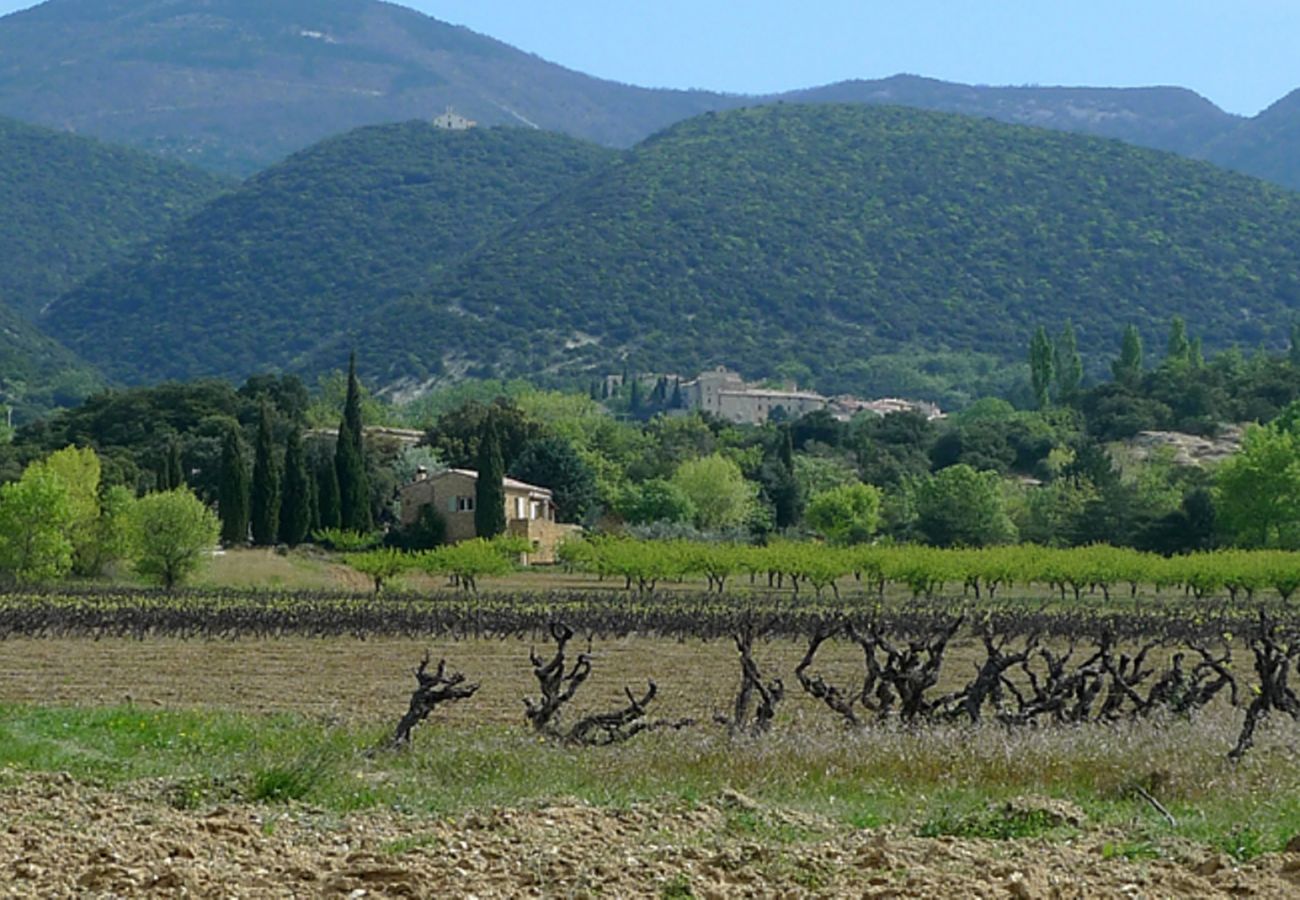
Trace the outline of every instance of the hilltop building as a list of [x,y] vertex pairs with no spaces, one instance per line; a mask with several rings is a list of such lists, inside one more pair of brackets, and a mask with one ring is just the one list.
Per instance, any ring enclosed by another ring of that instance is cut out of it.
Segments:
[[702,373],[694,380],[680,385],[686,409],[707,412],[734,423],[760,425],[765,423],[775,414],[787,419],[796,419],[817,410],[827,410],[839,420],[846,421],[863,412],[883,416],[894,412],[917,411],[932,420],[943,416],[938,406],[931,403],[891,398],[868,401],[847,395],[830,398],[815,392],[798,390],[793,384],[777,389],[747,383],[736,373],[721,366]]
[[436,128],[455,131],[463,131],[477,127],[477,122],[469,119],[458,114],[449,106],[443,114],[434,118],[431,123]]
[[743,424],[763,424],[778,410],[782,411],[785,418],[794,419],[827,406],[828,398],[813,392],[799,391],[791,384],[788,389],[772,389],[746,383],[738,374],[720,366],[710,371],[702,372],[695,380],[681,384],[681,392],[686,408],[710,413],[728,421]]
[[[450,469],[431,474],[421,468],[414,480],[399,489],[401,525],[414,525],[422,508],[432,505],[446,524],[446,539],[450,544],[478,537],[474,519],[474,509],[478,472],[466,469]],[[507,535],[528,539],[534,548],[525,561],[529,563],[552,563],[556,561],[556,550],[564,539],[581,531],[580,526],[557,523],[555,519],[556,507],[551,490],[507,477],[503,479]]]

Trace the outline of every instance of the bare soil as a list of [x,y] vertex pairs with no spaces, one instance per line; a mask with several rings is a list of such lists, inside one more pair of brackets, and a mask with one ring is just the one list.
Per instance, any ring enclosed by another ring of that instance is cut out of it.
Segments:
[[[281,812],[239,805],[184,813],[152,800],[149,784],[115,794],[77,784],[65,775],[0,775],[0,897],[369,897],[843,897],[1294,897],[1300,894],[1300,852],[1269,855],[1242,866],[1193,850],[1182,860],[1133,861],[1106,857],[1106,836],[1089,834],[1075,844],[922,839],[886,830],[850,830],[807,816],[762,807],[734,793],[709,804],[602,809],[564,800],[533,808],[488,810],[451,821],[404,818],[390,813],[356,815],[339,820],[304,807]],[[735,830],[736,816],[790,836],[786,841],[760,840]]]
[[[0,642],[0,701],[41,704],[114,705],[126,702],[172,708],[218,708],[254,712],[294,712],[328,716],[344,721],[395,720],[405,709],[415,682],[411,673],[426,650],[482,686],[473,703],[438,710],[449,723],[524,724],[522,698],[537,692],[529,657],[530,646],[549,659],[552,643],[503,640],[318,639],[287,637],[269,640],[210,641],[151,638],[144,642],[127,639],[14,639]],[[737,652],[731,641],[677,641],[636,636],[595,641],[593,674],[576,702],[585,709],[625,703],[624,686],[639,690],[653,677],[660,690],[652,711],[657,717],[704,716],[730,708],[740,677]],[[792,674],[806,647],[788,640],[758,644],[754,653],[765,674],[784,678],[789,689],[781,712],[826,715],[798,689]],[[818,658],[818,670],[847,684],[862,677],[861,651],[849,645],[827,645]],[[955,657],[950,671],[966,678],[973,669]],[[571,659],[588,649],[586,641],[575,638],[569,649]]]

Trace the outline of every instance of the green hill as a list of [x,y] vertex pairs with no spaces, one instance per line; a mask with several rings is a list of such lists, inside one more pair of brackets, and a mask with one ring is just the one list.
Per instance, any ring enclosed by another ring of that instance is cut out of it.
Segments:
[[117,260],[142,241],[159,236],[181,218],[232,185],[223,179],[139,152],[0,118],[0,197],[4,197],[0,225],[0,304],[33,319],[44,305],[98,269]]
[[127,261],[92,278],[49,307],[41,326],[116,379],[134,382],[216,375],[239,379],[258,369],[293,366],[299,356],[385,303],[410,293],[430,291],[445,265],[540,204],[584,179],[615,152],[560,135],[512,127],[447,132],[419,122],[364,128],[318,144],[242,184]]
[[1085,354],[1112,354],[1124,324],[1137,323],[1157,346],[1171,315],[1181,314],[1208,345],[1280,343],[1300,302],[1300,196],[1198,162],[1105,140],[898,108],[847,106],[776,106],[707,115],[675,126],[539,210],[511,232],[483,246],[424,296],[401,300],[328,346],[306,368],[334,367],[355,344],[373,377],[386,382],[429,376],[451,365],[478,373],[563,373],[610,367],[626,356],[637,369],[683,371],[725,362],[752,376],[774,374],[782,364],[806,367],[821,389],[868,389],[876,354],[984,353],[1020,363],[1033,328],[1074,320]]
[[13,311],[0,305],[0,423],[4,423],[5,407],[13,408],[15,423],[28,421],[56,407],[74,405],[104,386],[102,377],[61,345],[37,331],[35,327]]

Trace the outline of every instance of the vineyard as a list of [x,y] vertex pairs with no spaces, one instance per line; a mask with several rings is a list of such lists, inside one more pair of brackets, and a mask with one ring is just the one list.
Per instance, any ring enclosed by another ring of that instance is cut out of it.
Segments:
[[[858,730],[881,724],[997,723],[1008,728],[1134,721],[1169,716],[1191,718],[1214,703],[1245,709],[1243,725],[1230,755],[1237,759],[1251,747],[1257,727],[1274,712],[1300,720],[1300,703],[1290,682],[1300,660],[1300,619],[1287,607],[1290,593],[1279,574],[1290,557],[1283,554],[1217,554],[1165,563],[1155,582],[1167,596],[1090,604],[1083,594],[1124,584],[1134,598],[1152,582],[1125,553],[1099,548],[1068,552],[940,551],[900,548],[841,551],[789,544],[749,551],[743,548],[609,542],[586,545],[568,560],[642,589],[499,594],[452,590],[432,594],[215,591],[175,592],[113,588],[0,595],[0,638],[216,639],[300,637],[364,639],[372,637],[517,639],[551,646],[550,656],[529,652],[539,700],[523,698],[538,734],[569,743],[618,743],[648,728],[721,726],[730,734],[763,735],[794,685],[846,728]],[[707,720],[649,718],[658,685],[626,689],[627,705],[559,729],[560,712],[592,673],[592,644],[633,635],[676,640],[724,641],[735,646],[737,689],[730,711]],[[473,693],[446,697],[464,678],[439,666],[435,674],[418,673],[426,698],[403,738],[444,699],[470,700]],[[793,641],[805,650],[793,672],[775,670],[764,662],[765,641]],[[653,592],[655,584],[694,571],[706,573],[711,591]],[[860,661],[855,670],[824,671],[818,662],[831,647],[850,648]],[[996,595],[1022,579],[1052,587],[1042,600]],[[740,572],[787,589],[726,592],[727,582]],[[823,588],[849,576],[858,588],[831,596]],[[911,597],[885,591],[897,582],[916,593]],[[961,587],[965,595],[941,597],[945,587]],[[587,652],[572,652],[573,640],[586,641]]]
[[[1057,872],[1064,848],[1080,847],[1075,886],[1127,882],[1159,863],[1165,888],[1207,897],[1241,888],[1237,866],[1252,866],[1247,882],[1282,896],[1292,883],[1287,853],[1299,823],[1294,748],[1300,716],[1300,616],[1292,606],[1288,553],[1225,553],[1166,560],[1098,547],[1070,551],[1006,548],[979,551],[777,544],[767,547],[600,540],[567,545],[564,577],[509,574],[514,548],[477,543],[432,554],[360,551],[342,557],[374,582],[374,591],[65,586],[0,592],[0,758],[34,774],[57,771],[154,799],[142,809],[207,835],[211,808],[248,810],[290,835],[301,809],[367,813],[347,827],[395,818],[395,836],[370,847],[385,872],[404,873],[445,855],[410,843],[411,829],[448,821],[443,848],[485,831],[447,819],[454,812],[475,823],[503,808],[501,860],[517,857],[516,828],[538,826],[548,848],[558,841],[554,814],[527,810],[571,795],[625,823],[629,805],[661,824],[670,809],[718,811],[708,829],[679,840],[689,855],[701,844],[752,848],[737,869],[749,884],[795,884],[795,892],[888,874],[884,862],[843,864],[837,850],[813,870],[799,867],[813,847],[880,835],[925,857],[967,840],[986,895],[1019,890],[1019,869],[990,869],[1008,854],[1043,846],[1045,872]],[[708,855],[698,866],[670,848],[659,881],[702,888],[734,871]],[[354,878],[324,851],[313,865],[353,891],[379,866],[368,861]],[[544,885],[564,893],[585,880],[573,870],[546,870]],[[606,872],[645,856],[654,835],[601,864]],[[530,863],[500,895],[517,894],[538,877]],[[604,845],[584,832],[563,838],[587,855]],[[97,861],[72,859],[73,878],[98,877]],[[954,874],[945,863],[929,893],[946,892]],[[139,827],[120,825],[123,847],[143,840]],[[448,586],[414,592],[431,575],[448,578]],[[447,870],[429,878],[466,878],[450,856]],[[282,884],[299,876],[272,868]]]

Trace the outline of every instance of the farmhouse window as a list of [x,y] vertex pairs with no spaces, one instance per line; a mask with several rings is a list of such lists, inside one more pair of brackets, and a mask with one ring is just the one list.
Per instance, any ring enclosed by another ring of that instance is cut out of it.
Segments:
[[474,502],[475,498],[472,496],[458,496],[456,499],[456,511],[461,512],[470,512],[474,511]]

